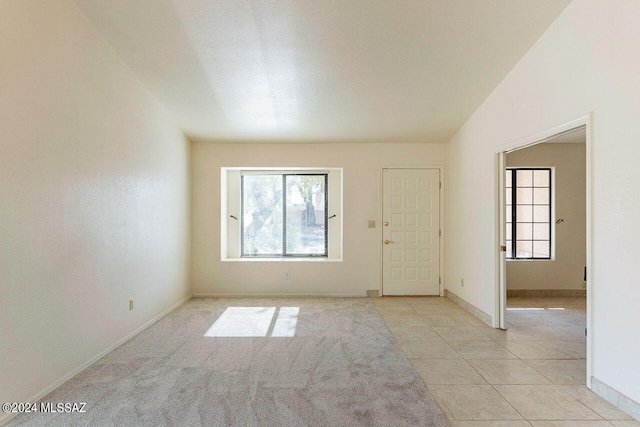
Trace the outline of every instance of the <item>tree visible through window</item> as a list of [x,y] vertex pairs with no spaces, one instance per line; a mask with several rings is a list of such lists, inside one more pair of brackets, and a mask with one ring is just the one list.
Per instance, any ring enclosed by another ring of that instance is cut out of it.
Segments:
[[281,173],[241,173],[241,241],[243,257],[321,256],[326,257],[328,253],[327,240],[327,174]]
[[506,172],[506,211],[507,228],[506,232],[507,254],[507,259],[551,259],[551,168],[508,168]]

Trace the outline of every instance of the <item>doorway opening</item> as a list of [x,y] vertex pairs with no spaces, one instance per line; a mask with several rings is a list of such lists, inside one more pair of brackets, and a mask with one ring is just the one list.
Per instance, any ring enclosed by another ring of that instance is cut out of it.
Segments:
[[497,156],[498,207],[497,236],[499,243],[498,270],[497,327],[519,332],[530,338],[514,345],[513,349],[530,358],[534,368],[549,375],[569,375],[574,383],[591,385],[591,340],[588,334],[590,319],[590,290],[594,284],[589,281],[591,256],[591,169],[590,115],[502,150]]

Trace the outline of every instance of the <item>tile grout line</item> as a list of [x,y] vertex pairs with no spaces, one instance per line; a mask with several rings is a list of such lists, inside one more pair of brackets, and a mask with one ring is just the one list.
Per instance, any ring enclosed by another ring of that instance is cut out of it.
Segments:
[[[442,327],[455,328],[459,327],[472,328],[480,333],[485,339],[484,340],[469,338],[460,341],[485,341],[497,344],[501,348],[514,357],[507,360],[519,360],[550,383],[545,385],[551,385],[555,389],[563,394],[570,400],[578,403],[596,416],[599,421],[603,421],[611,425],[610,421],[589,406],[566,391],[558,384],[554,383],[551,378],[529,363],[532,360],[564,360],[579,361],[579,358],[573,354],[565,352],[551,343],[551,348],[569,357],[567,358],[557,358],[525,359],[512,352],[507,346],[508,340],[499,340],[485,333],[476,325],[470,322],[461,313],[453,312],[450,314],[433,313],[434,316],[443,316],[450,315],[458,318],[467,323],[464,327],[460,325],[450,326],[439,326]],[[490,385],[498,394],[527,424],[531,425],[530,421],[507,400],[498,390],[496,386],[502,384],[492,384],[469,361],[475,359],[471,357],[467,358],[460,351],[452,345],[457,340],[447,341],[445,332],[436,330],[436,327],[430,326],[423,316],[431,315],[427,313],[422,313],[417,310],[415,305],[410,304],[404,299],[407,306],[411,307],[412,316],[417,315],[421,320],[420,325],[435,332],[438,337],[454,350],[454,352],[486,383],[483,385]],[[538,334],[533,334],[531,340],[512,340],[515,341],[526,341],[530,342],[545,341],[550,341],[550,337],[545,337]],[[562,325],[551,324],[547,325],[549,329],[562,331]],[[415,370],[414,359],[407,357]],[[426,388],[430,387],[419,375]],[[568,327],[578,327],[581,325],[568,325]],[[392,333],[399,344],[400,342],[393,332]],[[470,386],[476,386],[482,384],[467,384]],[[445,307],[441,303],[434,306]],[[510,324],[515,328],[521,328],[516,325]],[[452,421],[464,421],[464,420],[453,419]],[[522,384],[506,384],[509,385],[524,385]],[[468,421],[475,421],[472,418]],[[416,341],[422,341],[421,338]],[[490,360],[495,358],[487,358]],[[414,358],[419,360],[421,358]]]
[[[492,389],[496,391],[501,398],[517,413],[530,425],[532,425],[526,417],[511,404],[493,385],[470,363],[468,361],[463,355],[458,352],[461,357],[482,377]],[[501,345],[490,337],[492,342],[496,342],[499,345]],[[505,348],[509,353],[513,354],[509,350]],[[515,354],[513,355],[519,360],[520,360]],[[494,361],[494,358],[489,359]]]

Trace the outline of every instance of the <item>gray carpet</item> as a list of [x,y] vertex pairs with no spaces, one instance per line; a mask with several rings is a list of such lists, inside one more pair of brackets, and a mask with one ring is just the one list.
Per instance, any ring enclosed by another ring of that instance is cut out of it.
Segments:
[[[41,402],[86,402],[86,414],[21,414],[8,425],[180,426],[448,426],[446,420],[391,333],[369,301],[364,298],[320,298],[238,299],[192,299],[191,300],[45,397]],[[259,327],[233,317],[227,319],[228,307],[265,307],[262,320],[271,318],[271,307],[277,307],[272,320]],[[298,315],[278,318],[279,307],[299,307]],[[214,335],[242,335],[242,337],[204,337],[208,331]],[[241,324],[239,329],[228,328],[229,323]],[[228,322],[216,321],[223,313]]]

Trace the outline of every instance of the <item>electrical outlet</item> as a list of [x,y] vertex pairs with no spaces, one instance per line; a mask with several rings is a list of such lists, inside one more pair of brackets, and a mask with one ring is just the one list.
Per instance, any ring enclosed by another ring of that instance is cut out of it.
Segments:
[[129,301],[129,309],[131,312],[134,308],[134,301],[135,300],[131,299]]
[[290,273],[287,271],[285,271],[284,274],[284,279],[288,280],[290,277]]
[[461,287],[464,287],[465,286],[464,279],[465,278],[461,278]]
[[375,228],[376,226],[376,221],[374,220],[368,220],[368,228]]

